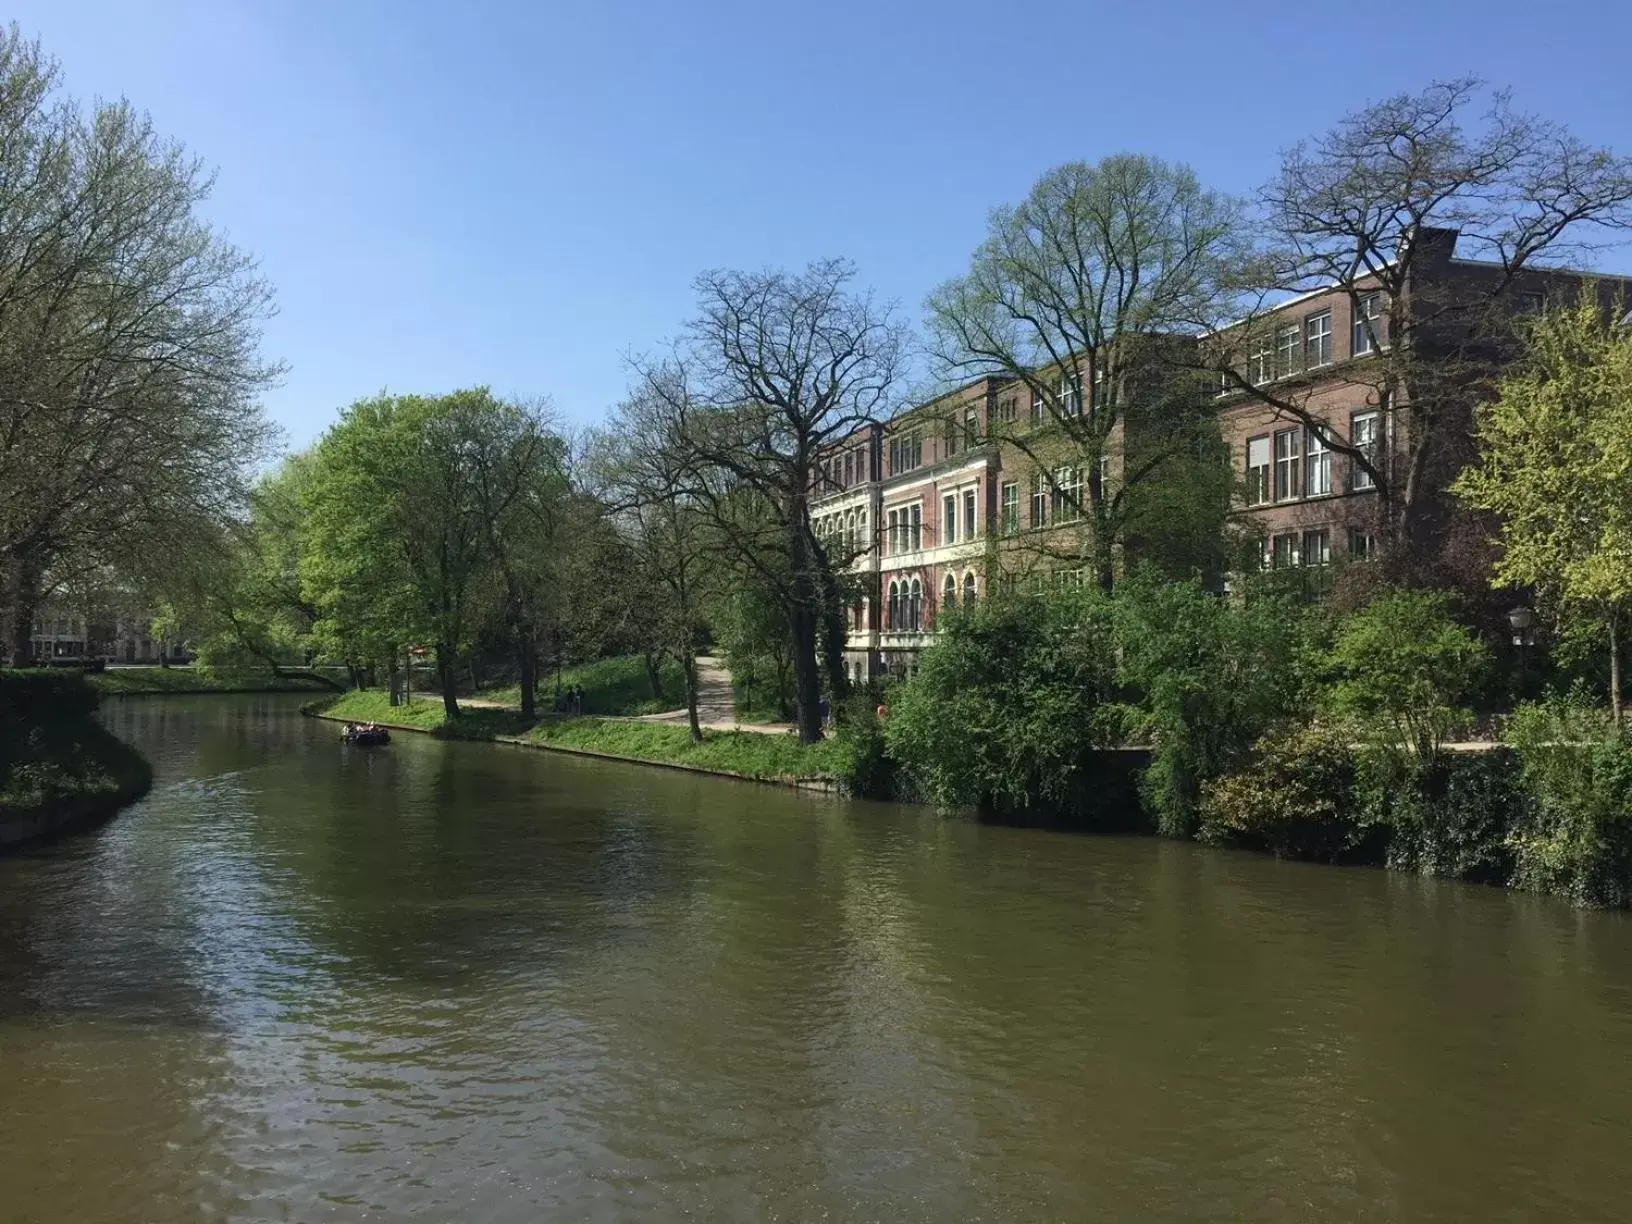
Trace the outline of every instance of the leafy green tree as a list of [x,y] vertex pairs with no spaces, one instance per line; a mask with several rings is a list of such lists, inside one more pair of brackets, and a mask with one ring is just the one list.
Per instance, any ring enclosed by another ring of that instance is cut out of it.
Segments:
[[1307,706],[1312,652],[1320,634],[1319,614],[1270,589],[1232,601],[1208,592],[1199,580],[1174,582],[1147,571],[1136,573],[1120,586],[1115,602],[1115,638],[1121,657],[1119,680],[1130,689],[1137,713],[1132,734],[1151,747],[1152,761],[1144,779],[1147,800],[1155,810],[1159,829],[1169,836],[1188,836],[1194,831],[1203,784],[1224,775],[1246,758],[1258,737]]
[[1065,804],[1082,772],[1090,749],[1116,742],[1121,728],[1119,708],[1114,704],[1114,661],[1107,644],[1112,622],[1110,603],[1098,591],[1065,590],[995,597],[961,612],[942,616],[938,641],[923,653],[916,676],[890,694],[885,730],[889,751],[937,802],[947,806],[986,806],[1017,809],[1037,804]]
[[1478,638],[1450,616],[1448,596],[1442,592],[1406,590],[1384,594],[1342,623],[1330,655],[1332,681],[1326,697],[1332,713],[1351,722],[1386,753],[1409,752],[1420,770],[1430,768],[1438,761],[1445,741],[1472,717],[1464,703],[1477,687],[1488,664],[1488,650]]
[[319,442],[306,503],[309,522],[302,587],[321,611],[320,624],[347,657],[391,661],[404,646],[432,646],[445,710],[458,716],[456,660],[476,627],[474,613],[491,554],[487,506],[479,488],[482,468],[478,458],[490,432],[501,423],[505,411],[484,387],[437,397],[384,395],[354,404]]
[[34,614],[50,587],[89,585],[113,572],[125,580],[156,578],[173,550],[199,548],[242,514],[246,494],[273,434],[256,396],[280,371],[259,356],[259,323],[272,312],[271,292],[249,256],[224,241],[200,215],[212,178],[200,162],[124,100],[83,107],[61,94],[58,67],[12,25],[0,30],[0,424],[0,633],[14,665],[29,658]]
[[1503,551],[1494,568],[1497,584],[1532,588],[1558,618],[1596,622],[1610,659],[1610,701],[1616,726],[1622,721],[1622,628],[1632,604],[1632,333],[1612,323],[1622,312],[1619,306],[1607,315],[1596,293],[1588,289],[1573,309],[1546,313],[1530,330],[1527,362],[1503,382],[1494,401],[1479,408],[1475,417],[1480,459],[1461,474],[1453,488],[1469,506],[1498,513]]
[[[1135,507],[1150,486],[1169,487],[1149,501],[1138,538],[1147,544],[1162,539],[1149,517],[1186,484],[1188,463],[1203,440],[1217,437],[1208,395],[1199,395],[1187,344],[1173,339],[1199,319],[1219,314],[1227,260],[1239,242],[1239,204],[1202,186],[1190,168],[1139,155],[1117,154],[1094,164],[1072,162],[1044,173],[1021,204],[996,209],[968,273],[938,288],[927,303],[937,356],[948,377],[959,381],[990,375],[1017,380],[1032,403],[1042,406],[1045,429],[1016,425],[1000,432],[1050,478],[1055,497],[1080,501],[1068,508],[1084,522],[1086,551],[1101,586],[1109,590]],[[1079,497],[1056,480],[1062,466],[1086,472],[1086,492]]]
[[302,593],[300,571],[304,522],[303,495],[314,465],[309,452],[292,455],[261,479],[251,494],[249,520],[223,527],[210,547],[191,549],[177,555],[159,586],[163,596],[154,630],[165,638],[194,641],[199,662],[207,666],[251,660],[277,674],[282,666],[305,657],[313,650],[312,630],[319,611]]

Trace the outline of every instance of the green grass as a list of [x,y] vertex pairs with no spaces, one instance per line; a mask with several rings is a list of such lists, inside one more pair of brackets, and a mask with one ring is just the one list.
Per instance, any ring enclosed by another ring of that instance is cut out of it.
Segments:
[[501,735],[515,735],[525,731],[528,725],[516,711],[475,708],[464,708],[456,722],[449,724],[440,696],[417,695],[408,705],[392,706],[387,692],[382,690],[349,691],[322,706],[322,712],[328,716],[359,722],[379,722],[412,727],[452,738],[489,739]]
[[828,740],[812,746],[802,746],[794,736],[749,732],[705,731],[702,743],[693,743],[685,726],[608,721],[588,717],[545,721],[531,731],[528,738],[548,745],[600,752],[637,759],[723,770],[758,778],[818,777],[847,773],[849,766],[849,746],[841,740]]
[[693,743],[685,726],[622,721],[592,717],[563,718],[549,715],[530,729],[514,710],[466,709],[456,721],[448,721],[440,701],[417,700],[407,706],[392,707],[384,691],[349,692],[322,707],[328,717],[411,726],[443,737],[478,740],[512,736],[547,746],[589,751],[640,760],[727,771],[757,778],[819,777],[846,774],[850,764],[850,746],[840,739],[802,747],[792,735],[708,731],[700,744]]
[[117,668],[86,676],[92,686],[105,696],[123,696],[198,693],[265,692],[323,692],[332,687],[326,680],[311,674],[295,674],[275,677],[266,672],[205,671],[194,667],[176,668]]
[[[611,658],[564,669],[560,678],[561,688],[580,684],[585,691],[584,713],[595,715],[620,716],[657,713],[680,708],[684,703],[684,680],[679,664],[669,661],[660,668],[663,696],[654,700],[643,659],[638,654]],[[547,712],[553,709],[556,680],[554,673],[544,673],[539,682],[538,699],[541,710]],[[513,686],[483,691],[481,697],[514,706],[520,703],[519,686]]]

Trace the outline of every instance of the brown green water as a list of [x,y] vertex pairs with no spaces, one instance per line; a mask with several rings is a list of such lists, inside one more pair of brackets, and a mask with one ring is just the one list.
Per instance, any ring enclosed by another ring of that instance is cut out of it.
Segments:
[[153,795],[100,832],[0,864],[0,1221],[1082,1220],[1624,1220],[1632,1217],[1632,923],[1542,900],[1367,871],[1298,866],[1182,845],[1016,830],[656,770],[405,736],[384,751],[348,750],[285,698],[178,698],[118,703],[106,717],[156,762]]

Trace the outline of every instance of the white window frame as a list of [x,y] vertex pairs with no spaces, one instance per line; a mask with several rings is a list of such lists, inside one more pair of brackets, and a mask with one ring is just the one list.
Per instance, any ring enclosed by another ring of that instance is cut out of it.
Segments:
[[1354,316],[1351,326],[1351,356],[1358,357],[1371,355],[1386,347],[1383,335],[1382,293],[1378,291],[1358,296],[1355,301]]
[[1302,428],[1279,430],[1274,435],[1274,501],[1281,502],[1297,500],[1303,496],[1301,479],[1302,465]]
[[1328,496],[1333,492],[1331,476],[1332,466],[1332,454],[1319,429],[1309,428],[1305,439],[1304,466],[1305,492],[1308,497]]
[[1020,529],[1019,481],[1003,481],[1000,486],[999,518],[1000,532],[1005,535],[1016,534]]
[[[1273,504],[1273,435],[1266,433],[1248,439],[1246,456],[1247,504],[1252,506]],[[1254,446],[1257,442],[1262,444],[1261,463],[1255,463]]]
[[[1350,444],[1364,453],[1373,466],[1377,464],[1378,446],[1378,436],[1380,431],[1381,415],[1378,411],[1368,411],[1351,415]],[[1375,489],[1375,482],[1370,474],[1363,469],[1358,462],[1351,460],[1351,488],[1356,491]]]
[[1304,320],[1305,354],[1305,369],[1315,369],[1333,364],[1332,312],[1329,308],[1310,315]]

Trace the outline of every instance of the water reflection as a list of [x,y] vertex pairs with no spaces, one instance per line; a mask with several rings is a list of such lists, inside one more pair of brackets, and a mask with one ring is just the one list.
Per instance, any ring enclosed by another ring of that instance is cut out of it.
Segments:
[[1372,872],[1303,867],[1153,841],[1075,838],[607,764],[406,737],[382,753],[347,750],[281,698],[125,702],[107,716],[155,758],[159,780],[150,799],[100,833],[0,865],[0,1198],[24,1219],[487,1219],[1192,1219],[1359,1220],[1616,1218],[1632,1183],[1620,1155],[1632,1088],[1617,1071],[1632,1047],[1632,932],[1618,915],[1579,915],[1554,903]]

